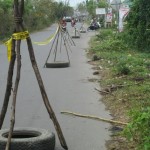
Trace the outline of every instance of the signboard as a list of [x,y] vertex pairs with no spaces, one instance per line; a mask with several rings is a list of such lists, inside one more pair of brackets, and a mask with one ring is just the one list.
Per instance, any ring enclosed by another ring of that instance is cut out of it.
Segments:
[[96,15],[106,14],[106,12],[105,8],[96,8]]
[[122,32],[123,30],[123,22],[126,16],[128,15],[129,11],[129,7],[125,6],[121,6],[123,7],[120,7],[119,12],[119,31]]
[[106,14],[106,22],[111,23],[112,21],[112,13],[108,13],[110,14]]

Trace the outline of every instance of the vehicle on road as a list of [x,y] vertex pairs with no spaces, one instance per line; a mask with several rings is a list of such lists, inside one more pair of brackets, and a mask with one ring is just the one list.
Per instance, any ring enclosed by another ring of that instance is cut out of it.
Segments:
[[68,16],[66,16],[65,19],[66,22],[71,22],[72,17]]

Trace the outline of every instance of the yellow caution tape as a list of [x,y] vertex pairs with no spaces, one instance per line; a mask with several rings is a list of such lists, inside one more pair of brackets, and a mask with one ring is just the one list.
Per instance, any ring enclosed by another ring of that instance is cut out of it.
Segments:
[[7,56],[9,63],[11,59],[11,55],[12,43],[12,38],[10,38],[7,42],[3,43],[7,46]]
[[[7,47],[7,53],[8,61],[12,60],[11,59],[11,55],[12,45],[12,39],[17,40],[23,40],[29,37],[29,32],[27,31],[23,31],[25,32],[20,32],[12,34],[11,38],[9,40],[4,43]],[[33,42],[34,44],[41,45],[45,45],[49,43],[50,43],[57,33],[59,29],[59,27],[58,25],[56,32],[44,41],[40,42]]]
[[12,39],[18,40],[22,40],[28,38],[29,36],[29,32],[27,31],[23,31],[25,32],[20,32],[12,34],[12,36],[9,40],[4,43],[7,47],[7,56],[9,62],[11,60],[11,56],[12,44]]
[[28,38],[29,36],[29,32],[27,31],[22,32],[15,33],[12,35],[12,39],[18,40],[22,40]]
[[59,28],[59,26],[58,26],[55,33],[49,37],[45,40],[41,42],[33,42],[34,44],[41,45],[46,45],[51,42],[58,32]]

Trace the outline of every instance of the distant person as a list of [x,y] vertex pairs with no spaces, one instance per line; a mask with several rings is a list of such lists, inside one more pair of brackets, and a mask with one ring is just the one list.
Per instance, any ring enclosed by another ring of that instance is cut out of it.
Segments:
[[87,30],[89,31],[90,30],[96,30],[100,28],[101,27],[100,23],[95,19],[97,18],[93,18],[91,21],[90,25]]
[[97,24],[100,29],[101,27],[101,23],[100,25],[99,21],[97,21]]
[[75,27],[76,23],[76,22],[75,18],[72,18],[71,22],[71,26],[74,27]]
[[66,31],[66,28],[67,24],[65,18],[66,17],[63,17],[60,22],[61,26],[64,31]]

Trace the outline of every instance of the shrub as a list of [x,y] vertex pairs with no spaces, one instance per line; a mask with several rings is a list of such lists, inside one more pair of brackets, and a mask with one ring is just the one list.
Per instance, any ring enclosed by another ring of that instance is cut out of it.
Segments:
[[140,110],[132,110],[130,113],[132,119],[130,123],[128,125],[124,130],[124,134],[125,134],[127,138],[128,136],[128,140],[132,140],[137,142],[138,144],[139,142],[139,150],[149,150],[150,148],[150,107],[146,107],[148,108],[143,108]]

